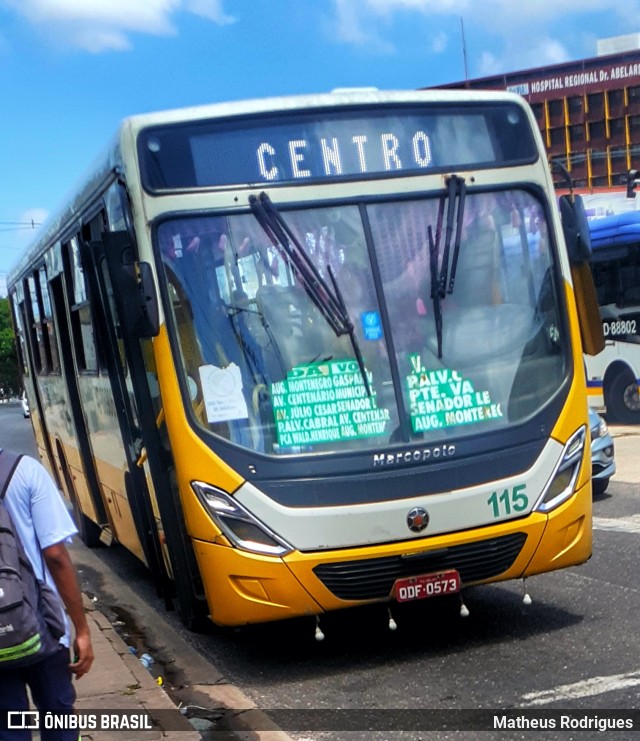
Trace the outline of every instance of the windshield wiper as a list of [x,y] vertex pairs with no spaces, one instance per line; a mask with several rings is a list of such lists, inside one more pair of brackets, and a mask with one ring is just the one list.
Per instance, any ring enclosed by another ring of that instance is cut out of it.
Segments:
[[[453,292],[459,255],[464,213],[466,190],[465,179],[452,174],[447,180],[448,188],[447,194],[440,198],[435,237],[430,225],[428,231],[431,281],[431,297],[433,306],[437,340],[438,359],[442,359],[442,337],[443,331],[441,301],[449,294]],[[442,258],[440,261],[440,246],[445,207],[447,207],[444,244]],[[452,237],[453,239],[453,254],[450,258]]]
[[442,358],[442,320],[441,301],[439,285],[438,270],[439,242],[440,233],[438,229],[434,240],[432,227],[428,226],[428,231],[431,283],[431,296],[434,314],[437,340],[437,354],[438,358]]
[[[441,297],[444,298],[445,286],[447,291],[450,295],[453,291],[460,248],[466,193],[465,179],[452,174],[449,181],[447,221],[442,266],[443,273],[440,286]],[[447,274],[449,267],[449,253],[453,229],[454,213],[455,211],[455,234],[453,254],[451,262],[451,270],[447,286]]]
[[282,258],[293,271],[296,277],[316,306],[338,336],[350,333],[351,322],[338,298],[325,281],[308,255],[266,193],[262,192],[259,198],[251,194],[249,201],[253,214]]
[[328,264],[328,273],[331,280],[331,287],[325,280],[291,229],[267,194],[263,192],[259,197],[250,194],[249,203],[254,216],[283,260],[293,271],[297,279],[311,300],[337,336],[348,335],[368,396],[372,395],[367,376],[361,351],[355,333],[355,328],[349,316],[343,297],[332,269]]

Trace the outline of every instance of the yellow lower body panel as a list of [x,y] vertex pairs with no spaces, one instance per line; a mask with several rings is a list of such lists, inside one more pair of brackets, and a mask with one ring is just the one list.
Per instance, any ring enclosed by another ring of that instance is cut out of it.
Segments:
[[265,557],[245,552],[226,546],[200,541],[193,542],[209,607],[211,619],[218,625],[238,625],[274,621],[298,616],[320,614],[323,609],[302,586],[282,559]]
[[[507,557],[508,565],[487,577],[464,581],[463,585],[494,582],[520,578],[582,563],[591,555],[591,492],[588,484],[567,502],[549,514],[533,513],[527,517],[463,532],[367,547],[309,553],[294,552],[281,559],[251,554],[227,546],[200,541],[193,541],[204,585],[212,620],[219,625],[238,625],[271,621],[314,614],[392,599],[393,576],[389,582],[389,591],[371,598],[357,599],[341,598],[324,584],[314,571],[316,567],[329,565],[338,569],[344,564],[348,573],[346,591],[359,587],[359,561],[366,571],[371,560],[402,556],[408,562],[433,552],[462,547],[476,548],[480,558],[493,559],[494,546],[485,542],[500,539],[518,543],[512,555]],[[425,567],[426,574],[433,569]]]
[[569,500],[550,513],[543,539],[527,569],[524,576],[529,576],[584,563],[592,554],[592,492],[590,482],[584,486]]

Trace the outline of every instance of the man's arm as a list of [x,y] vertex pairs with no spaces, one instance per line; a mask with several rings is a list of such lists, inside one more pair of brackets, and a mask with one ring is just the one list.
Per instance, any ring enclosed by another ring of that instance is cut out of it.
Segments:
[[75,629],[74,650],[76,658],[70,667],[78,679],[89,671],[94,660],[94,656],[89,629],[82,601],[82,597],[75,570],[65,545],[61,542],[45,548],[42,551],[44,559]]

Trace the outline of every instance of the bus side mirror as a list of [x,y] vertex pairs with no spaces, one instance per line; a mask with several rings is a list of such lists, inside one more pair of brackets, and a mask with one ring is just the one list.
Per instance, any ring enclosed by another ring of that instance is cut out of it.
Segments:
[[127,232],[105,232],[102,236],[102,242],[113,289],[115,303],[122,322],[132,336],[139,338],[148,338],[156,336],[159,331],[159,312],[157,295],[152,268],[148,262],[135,262],[132,246]]
[[592,253],[590,232],[583,200],[580,196],[572,196],[564,195],[559,197],[559,206],[564,236],[570,261],[573,264],[590,261]]
[[605,343],[597,296],[590,264],[584,260],[584,262],[571,264],[571,271],[583,351],[587,355],[594,356],[598,354],[604,349]]

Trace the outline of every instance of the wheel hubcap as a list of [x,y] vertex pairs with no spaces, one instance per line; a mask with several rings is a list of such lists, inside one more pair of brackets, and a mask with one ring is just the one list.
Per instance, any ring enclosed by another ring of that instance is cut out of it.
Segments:
[[636,412],[640,410],[640,395],[637,383],[631,383],[626,389],[624,393],[624,402],[626,407],[632,411]]

